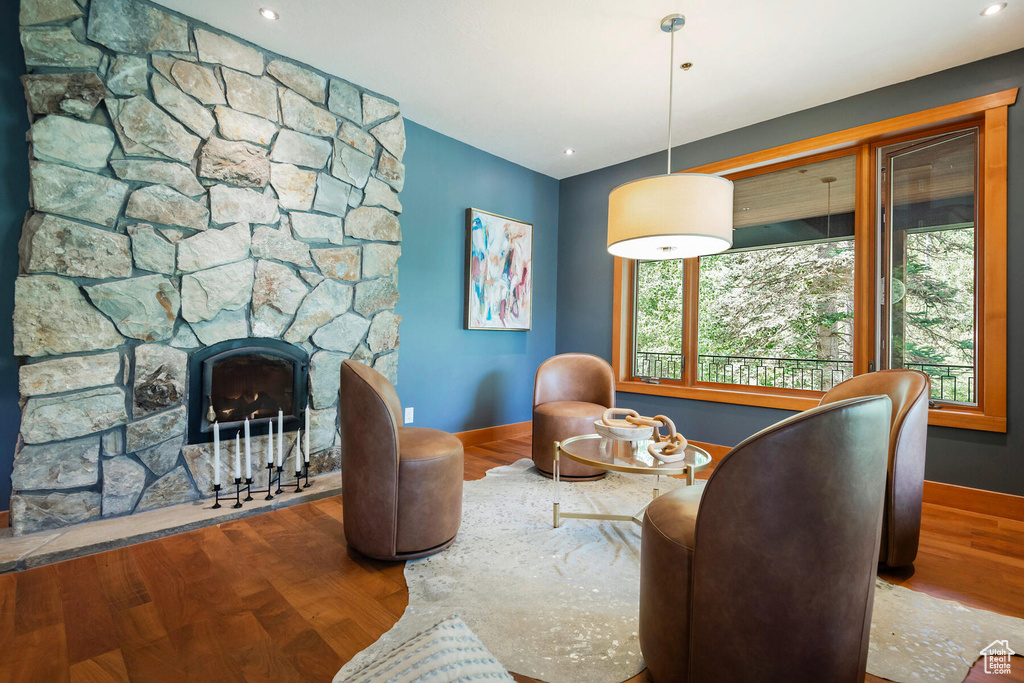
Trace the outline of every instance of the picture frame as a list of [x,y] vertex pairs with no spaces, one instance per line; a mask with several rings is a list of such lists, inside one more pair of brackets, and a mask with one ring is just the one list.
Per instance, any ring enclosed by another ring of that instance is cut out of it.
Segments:
[[533,224],[469,207],[466,211],[466,260],[464,330],[530,331],[532,325],[533,281]]

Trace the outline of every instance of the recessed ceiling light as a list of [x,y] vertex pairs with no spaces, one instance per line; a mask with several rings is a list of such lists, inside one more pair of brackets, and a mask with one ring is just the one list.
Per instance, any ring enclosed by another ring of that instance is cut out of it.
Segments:
[[279,20],[279,13],[272,9],[268,8],[261,8],[259,11],[260,15],[269,20]]
[[998,13],[1005,9],[1008,4],[1004,2],[991,5],[985,8],[981,13],[982,16],[990,16]]
[[572,148],[566,148],[563,153],[567,156],[572,156],[575,152],[576,151]]

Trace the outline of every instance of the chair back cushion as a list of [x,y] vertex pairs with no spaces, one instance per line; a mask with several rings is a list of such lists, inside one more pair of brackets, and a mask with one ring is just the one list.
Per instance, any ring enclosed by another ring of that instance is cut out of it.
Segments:
[[887,434],[892,402],[885,396],[851,399],[798,414],[752,436],[725,455],[709,479],[696,517],[691,588],[689,680],[742,681],[790,681],[795,670],[821,681],[864,681],[886,472]]
[[341,462],[345,510],[344,527],[347,542],[362,553],[375,557],[387,557],[396,555],[399,452],[398,431],[401,409],[395,390],[381,374],[358,361],[344,360],[340,372],[340,400]]
[[614,407],[615,385],[615,377],[611,366],[603,359],[589,354],[575,353],[568,353],[551,357],[539,366],[535,379],[534,406],[556,401],[572,401],[598,404],[607,408]]
[[927,374],[913,370],[884,370],[854,377],[833,387],[821,400],[822,405],[855,397],[883,394],[889,396],[893,404],[889,440],[888,473],[885,510],[879,560],[891,566],[903,566],[912,564],[916,558],[919,542],[927,437],[928,404],[930,397],[930,379]]
[[927,406],[930,394],[930,377],[921,371],[894,369],[862,374],[836,385],[824,395],[819,405],[823,405],[857,397],[877,395],[888,395],[892,403],[892,412],[890,424],[890,451],[894,451],[901,430],[914,409],[922,403],[927,420]]

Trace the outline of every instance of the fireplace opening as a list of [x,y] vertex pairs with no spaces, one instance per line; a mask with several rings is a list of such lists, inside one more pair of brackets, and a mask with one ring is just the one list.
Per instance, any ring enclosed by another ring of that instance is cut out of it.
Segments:
[[307,400],[308,355],[300,348],[274,339],[239,339],[219,343],[195,352],[190,360],[189,443],[205,443],[213,440],[213,423],[218,422],[221,428],[221,439],[230,439],[243,425],[247,416],[253,429],[274,420],[276,429],[279,410],[283,414],[285,431],[300,427]]
[[213,415],[215,420],[223,424],[246,419],[276,418],[279,410],[290,413],[294,404],[294,364],[283,359],[259,353],[220,359],[212,364],[210,393],[208,397],[207,420]]

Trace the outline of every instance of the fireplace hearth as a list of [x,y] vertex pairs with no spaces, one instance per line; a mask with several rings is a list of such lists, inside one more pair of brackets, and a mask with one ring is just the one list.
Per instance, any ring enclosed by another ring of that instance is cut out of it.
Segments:
[[307,353],[299,347],[276,339],[248,338],[221,342],[195,352],[190,359],[190,376],[188,438],[189,444],[208,443],[213,440],[213,422],[220,423],[222,439],[233,439],[248,416],[252,430],[260,426],[277,419],[279,411],[283,412],[285,431],[294,430],[301,426],[304,411],[307,406],[307,383],[309,360]]

